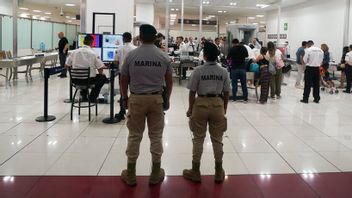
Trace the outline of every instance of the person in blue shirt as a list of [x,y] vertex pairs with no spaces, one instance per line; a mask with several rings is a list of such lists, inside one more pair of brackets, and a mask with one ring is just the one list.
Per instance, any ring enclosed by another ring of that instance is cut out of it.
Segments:
[[298,88],[302,88],[302,87],[301,83],[303,78],[305,68],[303,60],[303,58],[305,54],[305,50],[307,46],[307,42],[303,40],[302,45],[300,48],[299,47],[296,53],[296,61],[298,69],[298,72],[296,80],[296,85],[294,85]]

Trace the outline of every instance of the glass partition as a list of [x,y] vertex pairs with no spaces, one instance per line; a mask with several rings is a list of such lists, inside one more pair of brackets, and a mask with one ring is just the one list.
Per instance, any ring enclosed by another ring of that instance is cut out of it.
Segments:
[[1,38],[2,40],[1,45],[2,43],[1,49],[6,51],[10,50],[11,52],[13,48],[13,36],[12,31],[13,33],[13,28],[12,17],[4,16],[1,21],[2,22],[1,27],[2,25]]
[[42,21],[33,21],[33,25],[32,30],[33,31],[32,36],[32,47],[36,50],[41,49],[41,43],[44,43],[45,47],[45,50],[51,49],[53,48],[52,43],[53,36],[52,32],[53,24],[48,22]]

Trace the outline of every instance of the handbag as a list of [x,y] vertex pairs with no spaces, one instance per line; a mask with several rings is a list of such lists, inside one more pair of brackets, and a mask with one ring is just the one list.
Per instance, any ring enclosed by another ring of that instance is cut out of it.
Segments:
[[276,75],[276,68],[274,64],[270,62],[269,61],[268,70],[271,75]]
[[282,68],[282,72],[285,74],[292,70],[292,67],[289,63],[288,65],[284,65],[286,66]]
[[260,67],[257,63],[253,63],[251,64],[250,65],[249,71],[251,72],[258,73],[260,72]]

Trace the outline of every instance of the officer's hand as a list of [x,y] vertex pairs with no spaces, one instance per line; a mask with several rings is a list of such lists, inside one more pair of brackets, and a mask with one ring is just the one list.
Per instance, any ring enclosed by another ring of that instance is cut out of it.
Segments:
[[186,115],[188,116],[186,117],[191,117],[192,114],[192,110],[190,109],[188,110]]

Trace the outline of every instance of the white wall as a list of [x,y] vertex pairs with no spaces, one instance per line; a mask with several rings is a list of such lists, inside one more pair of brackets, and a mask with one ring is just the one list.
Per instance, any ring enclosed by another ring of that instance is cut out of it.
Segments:
[[149,4],[143,3],[145,4],[136,4],[136,21],[139,22],[140,22],[153,25],[154,23],[154,18],[155,20],[154,13],[154,6],[153,4]]
[[115,29],[115,33],[133,32],[134,14],[134,5],[135,5],[133,0],[87,0],[86,25],[86,29],[87,33],[91,33],[92,31],[93,16],[93,12],[110,13],[115,13],[116,17]]
[[349,21],[350,19],[349,28],[349,45],[351,45],[352,43],[352,2],[351,0],[350,10],[350,14]]
[[[344,30],[345,0],[340,0],[328,1],[323,0],[317,1],[311,0],[309,2],[282,10],[281,25],[282,27],[284,22],[288,22],[288,31],[286,32],[281,31],[281,33],[288,33],[288,40],[290,44],[290,52],[293,56],[303,40],[313,40],[318,47],[320,44],[325,43],[330,47],[330,51],[335,60],[340,60],[342,52]],[[277,10],[267,12],[267,34],[277,34]]]
[[12,17],[12,0],[0,0],[0,14],[7,15],[11,15]]

